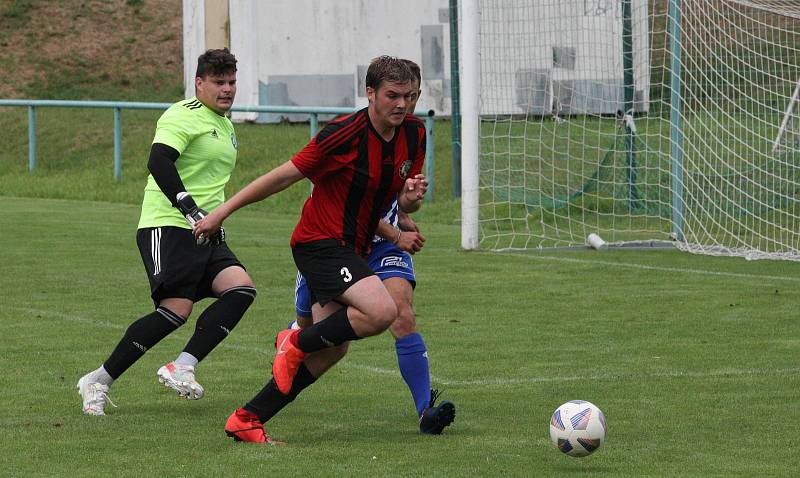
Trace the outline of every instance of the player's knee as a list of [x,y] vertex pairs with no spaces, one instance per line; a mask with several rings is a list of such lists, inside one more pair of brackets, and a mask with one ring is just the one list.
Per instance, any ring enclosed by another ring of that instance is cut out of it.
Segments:
[[172,308],[162,305],[161,305],[156,308],[156,312],[178,325],[184,325],[188,318],[191,313],[191,306],[189,306],[188,310],[185,309],[183,310]]
[[255,285],[250,276],[241,265],[234,265],[226,268],[217,274],[212,283],[212,290],[216,293],[222,295],[228,290],[240,287],[251,288],[255,289]]
[[392,335],[397,339],[404,337],[412,333],[416,332],[416,320],[414,311],[410,304],[404,304],[398,304],[398,313],[397,317],[390,327]]
[[255,285],[251,278],[250,279],[249,275],[245,275],[245,278],[240,282],[239,286],[252,288],[255,289]]
[[381,331],[388,329],[396,319],[398,315],[398,308],[392,300],[383,301],[375,306],[372,317],[375,328]]
[[193,310],[193,303],[191,300],[179,298],[168,298],[160,301],[158,308],[162,308],[168,310],[168,311],[181,317],[185,320],[190,316]]

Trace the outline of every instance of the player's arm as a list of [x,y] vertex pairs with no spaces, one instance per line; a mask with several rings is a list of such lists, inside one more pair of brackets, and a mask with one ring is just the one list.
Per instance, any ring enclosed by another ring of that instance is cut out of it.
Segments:
[[253,181],[201,220],[194,226],[195,236],[200,237],[211,234],[220,229],[224,220],[237,210],[249,204],[260,201],[287,188],[305,177],[291,160],[290,160]]
[[398,205],[400,210],[407,213],[411,213],[417,211],[421,206],[428,187],[428,182],[424,175],[418,174],[411,178],[407,179],[402,190],[398,196]]
[[401,230],[405,231],[420,232],[419,228],[415,222],[408,213],[398,209],[398,225]]
[[417,132],[419,139],[411,167],[404,185],[398,196],[398,202],[399,210],[408,213],[412,213],[418,210],[421,206],[428,187],[428,181],[422,173],[422,168],[424,163],[427,139],[424,128],[418,119],[416,132]]
[[391,225],[386,220],[381,219],[376,230],[376,234],[393,243],[400,249],[411,254],[413,254],[422,248],[426,239],[424,236],[417,231],[404,231]]
[[180,155],[177,150],[167,145],[160,143],[154,143],[151,147],[150,157],[147,165],[150,173],[161,190],[170,201],[174,207],[177,207],[177,195],[181,192],[185,192],[185,187],[177,171],[175,164]]
[[[178,208],[186,219],[188,224],[193,227],[195,223],[207,214],[203,209],[199,208],[190,194],[186,192],[185,187],[176,168],[175,163],[180,156],[179,151],[163,143],[154,143],[151,147],[148,168],[156,183],[174,207]],[[212,235],[206,240],[199,241],[200,244],[217,244],[224,242],[225,234],[224,230],[220,229],[217,234]]]

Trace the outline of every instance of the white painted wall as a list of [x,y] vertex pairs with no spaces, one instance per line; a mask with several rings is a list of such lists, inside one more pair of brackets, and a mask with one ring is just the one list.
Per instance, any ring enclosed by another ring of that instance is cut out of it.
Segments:
[[[270,76],[317,75],[351,75],[353,79],[352,103],[357,107],[366,106],[366,98],[359,95],[358,80],[359,66],[366,66],[372,58],[384,54],[406,58],[422,64],[421,33],[423,25],[442,25],[442,61],[444,65],[444,78],[427,78],[423,69],[422,97],[417,109],[433,109],[439,114],[449,114],[449,24],[446,17],[440,17],[440,10],[448,11],[448,0],[370,0],[348,1],[312,0],[230,0],[231,49],[239,61],[237,105],[259,104],[258,82],[269,83]],[[186,64],[193,64],[202,50],[199,31],[203,29],[202,2],[184,0],[184,56]],[[193,94],[193,74],[186,77],[186,92]]]
[[[446,75],[449,79],[449,24],[440,22],[440,9],[448,9],[448,0],[370,0],[348,1],[312,0],[270,0],[257,2],[256,14],[259,33],[259,79],[264,82],[271,75],[330,75],[353,74],[356,88],[358,65],[367,65],[372,58],[384,54],[410,59],[420,64],[422,59],[420,32],[422,25],[442,25],[444,32]],[[423,70],[423,94],[418,107],[422,109],[432,108],[440,112],[449,111],[449,101],[442,101],[442,80],[427,79]],[[356,98],[356,107],[366,106],[366,98]],[[232,24],[232,30],[238,28]]]
[[[423,92],[417,110],[434,109],[438,115],[450,115],[450,68],[448,0],[251,0],[229,0],[230,14],[231,49],[239,60],[237,105],[259,105],[259,82],[266,84],[278,77],[295,84],[294,92],[289,91],[290,104],[310,106],[342,106],[341,88],[328,95],[326,77],[337,77],[340,83],[345,75],[352,76],[352,88],[347,92],[349,104],[359,108],[368,104],[363,92],[363,70],[372,58],[385,54],[411,59],[423,66]],[[481,13],[481,29],[502,29],[516,31],[522,35],[512,42],[489,35],[481,35],[482,113],[525,113],[518,103],[520,85],[515,83],[515,75],[524,70],[548,70],[553,83],[562,80],[598,80],[616,84],[622,80],[622,51],[619,1],[613,0],[503,0],[494,2],[504,8],[485,8]],[[194,94],[193,79],[196,58],[205,48],[203,37],[204,22],[202,1],[184,0],[184,48],[187,96]],[[647,51],[647,0],[633,0],[635,83],[647,102],[649,75]],[[441,27],[441,51],[442,77],[434,78],[425,68],[422,42],[423,30]],[[575,69],[553,68],[553,46],[576,47]],[[298,90],[310,93],[318,98],[309,104],[297,94]],[[234,118],[252,120],[256,115],[241,113]]]
[[[231,25],[230,32],[230,48],[237,59],[237,93],[235,101],[237,105],[259,105],[258,84],[259,64],[260,60],[259,53],[259,27],[256,15],[256,2],[249,0],[229,0],[230,9],[229,13]],[[233,112],[231,116],[232,121],[254,121],[258,113]]]
[[205,19],[204,2],[195,0],[183,0],[182,4],[183,10],[183,43],[185,98],[189,98],[195,95],[195,89],[194,82],[197,65],[197,58],[206,50],[205,41]]

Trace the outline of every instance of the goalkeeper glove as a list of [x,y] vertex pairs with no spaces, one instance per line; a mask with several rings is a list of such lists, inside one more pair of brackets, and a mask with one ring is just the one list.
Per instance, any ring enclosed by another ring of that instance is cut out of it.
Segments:
[[[179,192],[176,197],[176,201],[177,207],[184,216],[188,224],[194,229],[195,224],[205,217],[208,213],[204,210],[198,207],[194,200],[188,192]],[[197,245],[218,245],[225,242],[225,233],[224,228],[220,228],[217,232],[209,236],[201,236],[197,238]]]

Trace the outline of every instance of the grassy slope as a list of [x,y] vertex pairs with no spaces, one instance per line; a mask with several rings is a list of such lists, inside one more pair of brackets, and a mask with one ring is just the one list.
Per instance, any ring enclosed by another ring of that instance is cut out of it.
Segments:
[[182,21],[180,0],[0,0],[0,62],[3,66],[5,80],[0,83],[0,98],[31,98],[160,101],[173,101],[182,96]]

